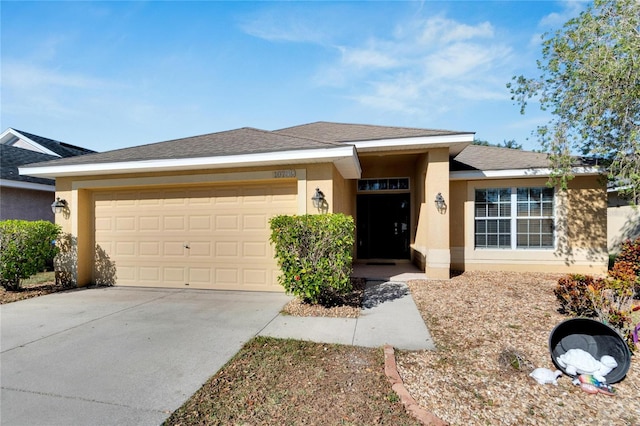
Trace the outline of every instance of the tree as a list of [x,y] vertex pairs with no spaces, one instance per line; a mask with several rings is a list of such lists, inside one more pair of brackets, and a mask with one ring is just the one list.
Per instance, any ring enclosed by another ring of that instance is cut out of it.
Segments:
[[542,58],[537,64],[541,75],[535,79],[517,75],[507,86],[523,115],[529,99],[538,99],[542,110],[552,112],[553,118],[549,123],[536,129],[543,148],[549,153],[553,168],[552,181],[565,187],[572,174],[572,154],[578,153],[603,159],[608,167],[610,179],[623,187],[636,203],[640,202],[640,0],[595,0],[591,6],[577,17],[566,22],[561,30],[543,35]]
[[522,150],[522,145],[517,143],[514,139],[508,140],[510,141],[505,140],[500,144],[493,144],[485,140],[474,140],[473,144],[475,145],[486,146],[492,146],[505,148]]

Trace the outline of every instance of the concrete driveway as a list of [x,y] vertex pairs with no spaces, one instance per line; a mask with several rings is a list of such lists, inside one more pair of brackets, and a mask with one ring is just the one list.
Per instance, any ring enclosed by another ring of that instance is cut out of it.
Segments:
[[161,423],[234,355],[245,342],[257,334],[274,318],[289,299],[285,294],[219,291],[155,289],[113,287],[71,291],[8,304],[0,307],[1,334],[0,343],[0,379],[1,389],[0,421],[2,425],[156,425]]

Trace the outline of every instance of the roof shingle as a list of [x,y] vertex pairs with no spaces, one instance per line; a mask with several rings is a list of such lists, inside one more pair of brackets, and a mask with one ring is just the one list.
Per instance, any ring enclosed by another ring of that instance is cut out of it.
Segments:
[[241,128],[234,130],[226,131],[144,145],[70,158],[54,160],[43,164],[29,165],[29,167],[107,163],[192,158],[213,157],[264,153],[296,150],[330,148],[341,147],[342,145],[335,143],[291,136],[252,128]]
[[415,137],[421,137],[451,135],[460,134],[469,134],[474,132],[462,132],[456,131],[400,127],[341,123],[319,121],[317,122],[281,129],[274,131],[276,133],[319,140],[323,140],[335,142],[352,142],[370,140],[393,139]]
[[470,170],[507,170],[520,169],[543,168],[551,167],[547,154],[507,148],[477,145],[469,145],[451,161],[451,171]]
[[65,143],[26,132],[16,129],[12,129],[46,148],[64,158],[88,154],[89,153],[95,153],[95,151]]
[[19,174],[18,167],[28,163],[47,161],[52,159],[56,159],[57,157],[50,155],[24,149],[7,145],[0,144],[0,179],[7,180],[25,182],[44,184],[53,186],[56,182],[51,179],[33,177]]

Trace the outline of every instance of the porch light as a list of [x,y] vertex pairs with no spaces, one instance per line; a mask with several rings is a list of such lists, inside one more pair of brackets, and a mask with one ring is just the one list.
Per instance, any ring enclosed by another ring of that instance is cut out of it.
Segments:
[[442,212],[446,210],[446,203],[444,198],[440,192],[436,195],[435,199],[435,203],[436,207],[439,212]]
[[320,208],[324,205],[325,200],[325,196],[322,191],[317,188],[316,187],[315,193],[311,199],[312,199],[313,205],[314,207],[319,209]]
[[67,208],[67,201],[63,199],[60,199],[60,197],[57,197],[55,201],[51,204],[51,208],[53,213],[56,214],[64,212]]

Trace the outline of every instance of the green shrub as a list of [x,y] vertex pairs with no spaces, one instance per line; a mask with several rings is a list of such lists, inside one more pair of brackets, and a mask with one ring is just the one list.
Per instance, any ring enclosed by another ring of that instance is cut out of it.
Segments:
[[0,222],[0,284],[10,290],[18,290],[22,280],[44,270],[45,266],[50,263],[57,253],[57,249],[54,243],[61,231],[59,226],[47,221],[36,221],[8,220]]
[[308,303],[320,303],[331,298],[335,295],[348,293],[352,288],[350,277],[352,262],[352,250],[354,242],[354,222],[352,217],[341,214],[323,214],[318,215],[286,216],[288,215],[275,216],[270,220],[271,232],[270,242],[275,246],[275,256],[281,269],[281,274],[278,279],[287,292],[296,296]]

